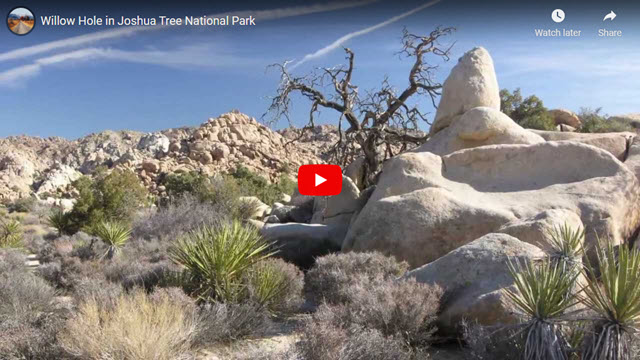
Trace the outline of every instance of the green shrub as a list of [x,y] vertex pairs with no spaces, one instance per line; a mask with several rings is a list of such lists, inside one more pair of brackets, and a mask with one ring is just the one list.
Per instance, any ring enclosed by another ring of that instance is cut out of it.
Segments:
[[523,99],[519,88],[512,93],[505,89],[500,90],[501,106],[501,111],[523,127],[528,128],[542,130],[555,130],[555,124],[552,117],[544,106],[542,100],[533,95]]
[[235,221],[231,224],[226,224],[219,227],[205,226],[190,233],[185,237],[177,241],[174,247],[169,250],[169,256],[175,263],[183,266],[193,288],[188,290],[201,301],[206,302],[216,301],[235,302],[241,299],[245,287],[242,281],[246,273],[256,263],[273,255],[269,250],[270,244],[263,239],[257,230],[251,227],[244,227],[239,221]]
[[16,220],[4,221],[0,220],[0,248],[21,248],[23,245],[23,232],[22,225]]
[[214,191],[213,187],[208,177],[195,171],[191,171],[193,172],[170,174],[163,179],[161,183],[165,186],[167,194],[170,198],[181,198],[187,195],[193,195],[201,201],[205,201],[210,200],[211,195]]
[[100,224],[96,225],[92,228],[92,233],[100,239],[108,248],[107,252],[103,256],[110,260],[116,254],[120,252],[122,248],[131,237],[131,227],[124,223],[118,222],[102,221]]
[[247,282],[248,295],[250,300],[264,306],[273,313],[284,314],[296,311],[304,301],[303,297],[304,277],[302,273],[295,265],[288,263],[281,259],[273,258],[269,258],[256,263],[249,272]]
[[640,330],[640,252],[623,244],[616,249],[610,242],[598,248],[597,255],[600,278],[595,278],[596,270],[589,265],[585,274],[587,278],[587,285],[584,291],[585,295],[582,299],[583,303],[597,315],[593,320],[593,326],[585,337],[585,347],[582,359],[589,360],[605,360],[632,359],[633,340]]
[[396,261],[394,257],[388,257],[376,252],[364,253],[351,252],[326,255],[318,258],[314,267],[307,272],[305,279],[305,289],[311,299],[318,303],[325,301],[332,304],[350,302],[348,291],[358,277],[365,277],[372,280],[380,278],[384,280],[393,279],[403,274],[408,268],[408,263]]
[[84,228],[90,228],[104,221],[113,221],[130,222],[135,211],[140,207],[148,203],[148,193],[146,189],[140,182],[136,174],[130,171],[116,169],[107,175],[102,171],[98,171],[94,179],[84,176],[74,182],[74,188],[80,193],[72,210],[68,215],[68,233],[72,234]]
[[287,174],[282,174],[279,178],[277,183],[273,184],[263,177],[250,171],[247,167],[239,166],[231,175],[236,181],[240,189],[240,192],[245,196],[254,196],[258,198],[263,202],[267,204],[272,204],[280,200],[282,194],[292,194],[297,184],[289,178]]
[[623,121],[615,119],[611,119],[606,116],[601,114],[601,108],[592,109],[590,108],[581,108],[580,112],[578,115],[582,124],[579,131],[585,133],[600,133],[634,131],[633,125]]

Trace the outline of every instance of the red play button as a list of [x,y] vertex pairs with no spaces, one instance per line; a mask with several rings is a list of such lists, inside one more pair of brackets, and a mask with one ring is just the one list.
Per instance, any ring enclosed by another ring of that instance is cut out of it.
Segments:
[[342,172],[340,166],[336,165],[330,165],[320,164],[318,165],[304,165],[299,167],[298,174],[298,189],[301,195],[318,196],[328,196],[337,195],[341,192],[342,184]]

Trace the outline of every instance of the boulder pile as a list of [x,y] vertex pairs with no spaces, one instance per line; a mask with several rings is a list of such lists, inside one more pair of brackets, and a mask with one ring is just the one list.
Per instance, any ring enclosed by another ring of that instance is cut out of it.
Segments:
[[[92,175],[100,166],[108,169],[121,168],[135,171],[148,189],[156,195],[162,195],[164,190],[158,183],[164,173],[171,173],[195,171],[210,175],[231,171],[241,165],[271,180],[275,180],[284,169],[295,171],[299,165],[321,163],[322,148],[329,146],[322,142],[306,142],[299,146],[277,132],[271,130],[245,114],[234,111],[209,120],[195,128],[177,128],[148,134],[132,131],[106,131],[94,134],[72,141],[59,138],[42,139],[24,136],[0,139],[0,147],[4,150],[0,155],[0,201],[11,201],[21,198],[35,195],[42,199],[68,197],[68,186],[81,175]],[[314,133],[330,142],[336,129],[324,127]],[[282,132],[289,137],[294,130]]]

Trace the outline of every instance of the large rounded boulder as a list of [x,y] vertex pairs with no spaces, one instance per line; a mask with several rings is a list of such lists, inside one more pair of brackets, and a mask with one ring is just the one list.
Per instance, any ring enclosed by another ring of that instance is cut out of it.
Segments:
[[506,225],[523,224],[548,210],[562,210],[564,214],[575,214],[587,230],[586,246],[595,245],[597,236],[619,245],[629,239],[640,224],[640,185],[634,174],[610,153],[592,146],[573,142],[543,142],[529,145],[491,145],[457,151],[442,157],[432,153],[405,153],[391,159],[385,164],[376,189],[351,226],[343,244],[342,250],[367,251],[376,250],[408,262],[413,267],[424,265],[488,233],[497,232]]

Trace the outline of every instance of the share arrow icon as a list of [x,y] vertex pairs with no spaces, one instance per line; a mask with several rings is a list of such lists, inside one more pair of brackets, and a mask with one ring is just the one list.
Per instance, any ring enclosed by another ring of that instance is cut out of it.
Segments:
[[610,19],[612,21],[614,20],[617,15],[616,14],[614,11],[612,11],[604,17],[603,21],[607,21],[605,20]]

